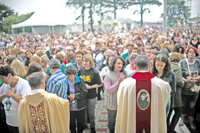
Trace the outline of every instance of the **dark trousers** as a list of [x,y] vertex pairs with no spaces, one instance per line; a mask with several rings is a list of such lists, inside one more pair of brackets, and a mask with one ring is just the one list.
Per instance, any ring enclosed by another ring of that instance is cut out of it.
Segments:
[[0,132],[3,133],[8,133],[9,132],[8,127],[6,122],[6,118],[4,108],[2,104],[0,111]]
[[[175,108],[171,108],[169,112],[169,114],[167,118],[167,124],[169,128],[169,132],[173,132],[174,131],[177,124],[181,115],[182,111],[182,107],[173,107]],[[170,116],[171,116],[173,109],[175,112],[175,113],[172,119],[170,127],[169,124]]]
[[103,86],[102,86],[98,88],[98,97],[97,95],[98,100],[101,100],[101,94],[100,96],[101,90],[104,94]]
[[187,114],[189,116],[194,117],[194,107],[196,103],[198,95],[182,95],[182,99],[183,113],[181,114]]
[[9,133],[19,133],[18,127],[9,126],[8,124],[8,127]]
[[114,133],[115,129],[115,125],[116,119],[117,110],[111,110],[107,109],[108,115],[108,126],[110,133]]
[[83,132],[83,128],[85,119],[85,109],[81,109],[83,110],[75,111],[70,111],[70,127],[71,133],[76,133],[76,120],[77,122],[78,133],[82,133]]

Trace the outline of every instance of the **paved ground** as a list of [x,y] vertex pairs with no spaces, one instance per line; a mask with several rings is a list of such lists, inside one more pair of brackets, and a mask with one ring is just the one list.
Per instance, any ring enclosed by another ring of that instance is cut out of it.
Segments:
[[[107,125],[108,117],[107,110],[104,105],[104,98],[101,99],[103,100],[97,101],[97,102],[95,110],[95,119],[96,129],[96,133],[109,133],[108,124]],[[90,129],[89,128],[83,131],[85,132],[82,133],[90,133]]]
[[[98,101],[97,102],[95,110],[95,115],[96,131],[98,133],[109,133],[109,130],[107,126],[108,118],[107,110],[104,105],[104,99],[102,96],[102,100]],[[186,126],[185,125],[180,127],[177,123],[177,125],[175,129],[177,133],[190,133],[190,132]],[[83,133],[90,133],[90,128],[86,129],[85,129]]]

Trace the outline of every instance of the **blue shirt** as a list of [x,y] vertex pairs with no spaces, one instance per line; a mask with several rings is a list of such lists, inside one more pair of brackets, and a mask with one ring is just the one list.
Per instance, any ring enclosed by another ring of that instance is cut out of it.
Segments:
[[59,68],[59,70],[52,74],[49,79],[47,83],[46,91],[49,93],[50,93],[58,94],[56,95],[64,99],[67,99],[67,92],[68,88],[67,81],[67,76],[63,74],[61,70]]

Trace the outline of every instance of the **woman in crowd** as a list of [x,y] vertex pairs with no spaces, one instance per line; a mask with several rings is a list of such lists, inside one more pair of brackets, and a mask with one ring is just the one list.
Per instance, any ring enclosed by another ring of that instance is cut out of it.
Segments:
[[44,55],[43,55],[39,58],[41,58],[41,65],[44,72],[46,72],[48,64],[49,59],[46,54]]
[[[111,63],[111,62],[115,56],[116,55],[112,54],[108,56],[106,62],[106,66],[101,70],[100,75],[100,77],[103,85],[103,81],[105,76],[109,70],[109,66]],[[101,100],[101,94],[100,96],[101,90],[104,94],[104,86],[100,87],[98,89],[98,97],[97,95],[98,100]]]
[[199,92],[192,91],[191,89],[193,86],[194,85],[199,85],[200,77],[200,68],[199,70],[200,65],[200,61],[197,59],[194,58],[199,54],[197,49],[195,47],[191,46],[186,50],[186,54],[188,57],[188,59],[181,60],[179,64],[182,70],[183,80],[185,83],[184,88],[182,91],[182,97],[183,111],[181,115],[181,119],[179,123],[180,126],[183,126],[184,124],[184,120],[186,113],[189,117],[190,125],[191,129],[195,130],[196,128],[193,122],[194,120],[193,115],[194,117],[194,108],[196,101],[198,97],[198,94]]
[[109,66],[110,65],[112,60],[114,59],[115,55],[113,54],[109,55],[107,58],[106,65],[101,71],[100,75],[102,83],[103,83],[105,75],[110,71]]
[[42,68],[38,63],[32,63],[28,68],[26,78],[27,80],[29,76],[30,75],[35,72],[38,72],[43,73]]
[[120,55],[119,51],[115,48],[112,49],[115,55],[116,56],[120,56]]
[[26,67],[30,65],[30,59],[33,55],[33,52],[30,50],[26,50],[25,54],[26,56],[25,65]]
[[91,133],[95,133],[95,113],[96,95],[96,88],[100,87],[102,84],[98,71],[97,71],[93,68],[95,64],[94,65],[94,61],[91,55],[89,54],[87,54],[83,56],[83,62],[82,60],[83,66],[83,68],[79,70],[78,75],[79,76],[83,79],[88,90],[88,93],[86,99],[88,104],[87,105],[85,113],[85,124],[84,124],[86,127],[87,119],[87,115],[89,118],[91,130]]
[[16,76],[18,76],[24,79],[25,78],[27,73],[25,67],[23,63],[17,59],[15,59],[11,64],[11,68],[12,68]]
[[179,43],[175,45],[173,49],[173,52],[177,52],[183,54],[186,58],[185,50],[182,44]]
[[123,50],[123,45],[119,45],[115,48],[119,51],[120,55],[121,56],[122,56]]
[[[128,57],[129,59],[130,64],[127,65],[125,69],[128,74],[129,75],[130,75],[133,76],[131,75],[135,70],[134,65],[134,61],[138,55],[139,54],[132,53],[134,54],[132,54]],[[129,76],[129,77],[130,77],[131,76]]]
[[179,54],[177,52],[174,52],[170,55],[169,59],[171,63],[171,68],[174,73],[175,73],[176,79],[176,91],[174,95],[172,95],[171,100],[171,108],[169,114],[167,118],[167,125],[169,125],[169,121],[171,116],[172,111],[174,110],[175,113],[173,117],[172,118],[171,124],[168,129],[169,129],[168,132],[171,133],[175,133],[175,128],[178,122],[181,115],[182,109],[182,102],[181,98],[182,92],[182,87],[184,86],[184,82],[182,80],[182,73],[181,69],[178,65],[180,60]]
[[84,79],[79,78],[76,74],[76,68],[72,65],[67,67],[66,66],[65,73],[68,78],[67,77],[68,91],[68,96],[70,108],[70,127],[71,133],[76,133],[76,122],[77,120],[77,125],[78,133],[82,133],[83,132],[85,116],[85,110],[87,103],[86,98],[88,90],[87,89],[83,80]]
[[[175,75],[173,71],[171,71],[170,64],[169,60],[166,55],[162,54],[159,54],[155,57],[154,62],[152,68],[152,74],[165,81],[168,82],[171,87],[172,91],[171,90],[171,95],[173,95],[176,91],[176,80]],[[169,101],[167,105],[166,112],[166,116],[168,116],[168,112],[169,114],[171,100],[169,98]]]
[[105,103],[107,108],[108,114],[108,126],[110,133],[114,133],[115,124],[117,111],[117,94],[118,88],[121,82],[127,77],[128,77],[127,73],[122,73],[124,72],[125,62],[122,57],[118,56],[116,57],[114,57],[114,58],[109,66],[110,71],[107,73],[104,79],[105,95]]
[[109,49],[105,51],[104,56],[102,59],[101,63],[100,64],[99,70],[100,72],[105,65],[106,67],[106,61],[107,57],[111,54],[113,54],[115,53],[111,50]]
[[198,49],[198,45],[200,44],[198,36],[194,35],[193,36],[190,42],[190,45]]
[[186,40],[182,40],[184,41],[181,41],[181,43],[185,51],[188,47],[188,44]]
[[75,59],[75,58],[74,54],[70,53],[67,55],[67,62],[66,66],[74,65]]
[[77,70],[77,74],[78,72],[82,67],[82,58],[84,54],[81,50],[80,50],[76,52],[75,55],[75,59],[76,63],[74,65]]
[[8,48],[6,51],[6,56],[11,56],[12,54],[12,48]]

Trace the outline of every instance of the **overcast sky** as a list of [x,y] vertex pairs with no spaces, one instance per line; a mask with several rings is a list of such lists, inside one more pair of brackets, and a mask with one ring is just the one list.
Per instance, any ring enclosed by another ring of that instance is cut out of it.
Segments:
[[[65,7],[65,4],[67,0],[0,0],[0,2],[1,2],[10,7],[13,9],[14,9],[14,11],[19,13],[19,15],[28,13],[33,11],[37,12],[36,11],[48,10],[51,11],[58,12],[58,15],[65,16],[67,16],[71,21],[75,21],[75,19],[79,14],[81,9],[77,10],[73,8]],[[163,19],[160,17],[163,12],[163,5],[162,5],[159,7],[155,5],[153,6],[147,6],[145,7],[149,7],[151,11],[151,13],[145,13],[144,16],[144,21],[149,21],[153,22],[158,21]],[[135,6],[133,7],[132,7],[128,10],[118,10],[117,13],[117,18],[122,18],[120,17],[127,18],[131,18],[129,19],[140,21],[140,15],[133,15],[133,13],[135,9],[139,9],[140,8]],[[94,15],[94,21],[98,21],[98,16]],[[163,0],[159,0],[159,1],[163,3]],[[88,14],[88,11],[86,11],[86,14]],[[85,20],[88,21],[90,20]]]

